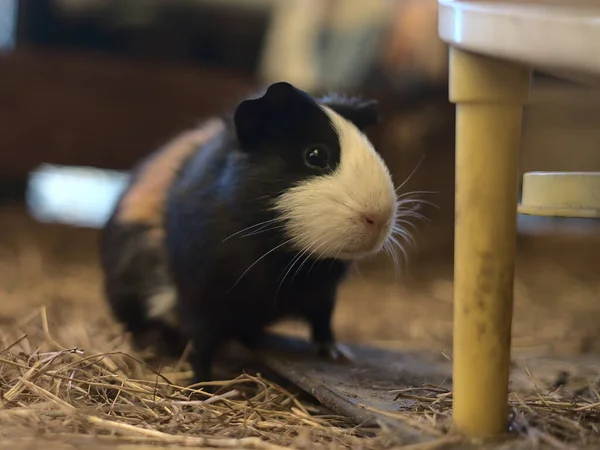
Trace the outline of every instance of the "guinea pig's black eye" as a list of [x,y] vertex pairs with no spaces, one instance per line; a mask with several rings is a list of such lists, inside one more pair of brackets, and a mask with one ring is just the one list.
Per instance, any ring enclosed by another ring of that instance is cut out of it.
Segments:
[[316,144],[308,147],[305,151],[305,156],[304,156],[306,164],[311,167],[321,169],[326,169],[329,165],[329,152],[326,146],[321,144]]

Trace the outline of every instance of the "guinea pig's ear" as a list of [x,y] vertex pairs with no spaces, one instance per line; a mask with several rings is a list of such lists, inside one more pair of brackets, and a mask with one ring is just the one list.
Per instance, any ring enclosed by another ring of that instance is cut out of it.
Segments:
[[243,148],[249,150],[262,140],[267,139],[281,133],[285,133],[287,127],[293,124],[293,118],[302,112],[303,108],[310,104],[310,98],[303,92],[286,82],[280,82],[270,85],[262,97],[243,101],[239,104],[234,113],[234,122],[238,139]]
[[379,106],[377,100],[362,100],[358,98],[346,98],[338,96],[331,96],[323,99],[322,103],[330,108],[345,118],[350,121],[360,129],[365,129],[378,123],[380,119]]

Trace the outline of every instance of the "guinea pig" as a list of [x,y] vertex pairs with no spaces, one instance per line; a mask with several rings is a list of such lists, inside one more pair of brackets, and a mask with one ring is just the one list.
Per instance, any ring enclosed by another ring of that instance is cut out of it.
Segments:
[[283,318],[303,318],[310,327],[312,341],[319,354],[335,358],[341,357],[331,325],[337,290],[353,262],[390,248],[395,241],[399,203],[389,170],[365,134],[365,130],[379,121],[378,102],[332,95],[317,99],[286,82],[271,84],[262,95],[240,102],[230,117],[212,120],[177,138],[145,160],[133,171],[132,179],[103,230],[101,251],[106,295],[117,319],[132,333],[135,342],[142,346],[149,340],[159,341],[167,352],[178,352],[191,340],[190,362],[194,373],[193,383],[212,380],[212,361],[221,344],[233,338],[253,349],[265,335],[266,327]]
[[113,314],[131,334],[135,345],[140,349],[155,345],[159,356],[180,354],[186,348],[177,323],[175,289],[170,272],[167,251],[165,247],[165,216],[167,195],[175,177],[187,159],[217,134],[224,131],[224,122],[218,119],[211,119],[194,129],[184,132],[142,160],[132,169],[129,183],[118,200],[113,211],[101,232],[100,261],[104,277],[104,290]]

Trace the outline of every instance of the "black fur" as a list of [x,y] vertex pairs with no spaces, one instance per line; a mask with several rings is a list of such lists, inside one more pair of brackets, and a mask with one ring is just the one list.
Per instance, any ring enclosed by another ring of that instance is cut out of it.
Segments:
[[321,99],[321,102],[327,105],[341,115],[355,124],[360,129],[364,129],[378,123],[380,119],[378,103],[374,100],[364,100],[357,97],[345,97],[339,94],[333,93]]
[[101,263],[105,270],[104,291],[112,311],[118,320],[124,324],[126,331],[131,333],[136,346],[141,349],[154,345],[159,355],[171,355],[180,353],[186,348],[180,332],[162,321],[147,317],[147,299],[159,290],[172,285],[165,248],[156,244],[148,235],[152,228],[147,225],[139,224],[118,223],[113,216],[107,224],[101,236]]
[[130,181],[122,194],[101,233],[100,240],[100,261],[103,272],[103,290],[113,314],[118,321],[124,325],[126,331],[131,333],[135,345],[141,349],[154,346],[159,356],[177,355],[184,351],[185,345],[181,333],[163,321],[148,317],[147,299],[162,289],[173,287],[166,250],[164,243],[150,237],[156,225],[152,224],[124,222],[118,216],[123,198],[132,186],[136,185],[146,166],[154,163],[154,158],[161,152],[159,148],[140,161],[132,170]]
[[[306,319],[312,328],[312,339],[324,352],[335,344],[331,321],[338,286],[347,272],[348,263],[336,260],[311,260],[302,265],[298,262],[292,266],[299,253],[286,245],[287,238],[280,227],[272,223],[250,236],[244,236],[243,229],[276,218],[270,208],[274,200],[297,181],[322,174],[323,170],[307,165],[304,158],[306,149],[317,143],[325,144],[329,150],[328,170],[334,170],[340,160],[339,139],[327,116],[308,95],[286,83],[275,83],[260,98],[241,102],[233,115],[233,125],[191,157],[176,178],[168,194],[165,222],[166,234],[165,245],[171,276],[178,293],[182,338],[192,340],[193,350],[191,358],[196,382],[210,380],[211,362],[221,343],[230,338],[237,338],[250,347],[258,344],[265,326],[285,317],[296,317]],[[337,98],[323,102],[362,128],[377,122],[376,103]],[[144,312],[133,309],[119,315],[132,329]],[[153,265],[144,258],[154,258],[147,252],[140,252],[136,270],[146,267],[153,274]],[[123,241],[122,246],[136,246],[134,236],[128,244]]]

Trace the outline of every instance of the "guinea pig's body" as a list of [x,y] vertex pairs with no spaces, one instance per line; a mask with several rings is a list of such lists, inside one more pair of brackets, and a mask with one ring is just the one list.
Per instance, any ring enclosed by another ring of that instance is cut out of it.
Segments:
[[[232,120],[204,126],[204,137],[173,159],[177,168],[161,178],[151,207],[153,224],[122,218],[133,215],[125,212],[137,185],[152,182],[151,167],[160,167],[161,152],[145,164],[122,198],[104,232],[103,253],[107,295],[118,319],[137,337],[158,329],[171,350],[180,349],[185,341],[192,340],[191,360],[196,382],[210,380],[212,359],[221,342],[234,337],[250,347],[258,343],[266,326],[283,317],[305,318],[312,330],[312,339],[322,353],[337,354],[331,324],[337,289],[352,261],[378,252],[391,242],[396,217],[397,199],[388,169],[361,130],[377,121],[376,103],[332,97],[317,101],[287,83],[275,83],[261,97],[239,103]],[[137,200],[143,203],[151,188]]]
[[211,138],[225,129],[222,120],[208,120],[198,128],[183,133],[144,159],[133,170],[129,184],[121,196],[102,233],[101,246],[101,262],[104,272],[105,293],[114,314],[118,320],[124,324],[127,331],[131,332],[136,345],[143,348],[155,344],[160,354],[172,354],[181,352],[186,346],[180,333],[176,307],[176,290],[170,273],[167,250],[165,246],[165,214],[169,190],[182,165]]

